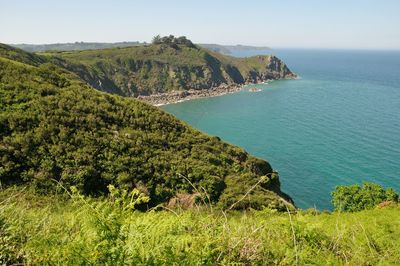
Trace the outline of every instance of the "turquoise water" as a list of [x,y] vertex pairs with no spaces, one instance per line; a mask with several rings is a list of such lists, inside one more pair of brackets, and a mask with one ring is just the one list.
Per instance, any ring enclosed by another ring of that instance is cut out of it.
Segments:
[[400,52],[393,52],[309,50],[279,50],[273,52],[284,60],[292,70],[302,77],[298,80],[276,81],[266,85],[256,85],[262,90],[258,92],[249,92],[245,90],[235,94],[211,98],[194,100],[162,107],[162,108],[208,134],[220,136],[225,141],[245,148],[249,153],[268,160],[280,175],[283,190],[293,197],[297,205],[302,208],[315,207],[319,209],[331,209],[330,193],[336,185],[358,183],[362,181],[371,181],[400,190]]

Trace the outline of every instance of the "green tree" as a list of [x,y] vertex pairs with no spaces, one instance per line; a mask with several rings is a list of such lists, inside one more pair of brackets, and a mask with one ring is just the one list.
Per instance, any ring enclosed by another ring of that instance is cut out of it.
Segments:
[[160,44],[161,43],[161,39],[160,35],[155,35],[157,36],[154,36],[152,40],[152,44]]

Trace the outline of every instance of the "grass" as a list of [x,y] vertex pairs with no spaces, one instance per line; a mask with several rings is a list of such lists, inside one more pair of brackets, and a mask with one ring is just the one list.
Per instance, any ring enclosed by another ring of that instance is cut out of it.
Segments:
[[64,196],[38,196],[27,189],[15,188],[0,191],[0,259],[4,264],[21,263],[29,265],[155,265],[339,265],[398,265],[400,261],[400,207],[396,205],[380,209],[350,213],[319,213],[315,210],[301,211],[294,213],[279,213],[271,210],[223,213],[222,211],[198,207],[191,210],[153,210],[146,212],[130,211],[115,204],[115,200],[109,198],[93,199],[73,194],[71,199]]

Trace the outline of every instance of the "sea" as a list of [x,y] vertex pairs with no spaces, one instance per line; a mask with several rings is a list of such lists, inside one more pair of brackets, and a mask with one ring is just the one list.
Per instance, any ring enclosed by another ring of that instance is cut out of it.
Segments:
[[[217,97],[197,99],[175,104],[166,105],[161,108],[205,133],[218,136],[224,141],[242,147],[251,154],[266,160],[279,172],[282,190],[294,199],[296,206],[303,208],[332,209],[331,193],[338,185],[361,184],[365,182],[374,182],[386,187],[391,187],[400,192],[400,51],[321,50],[303,49],[279,49],[264,52],[276,55],[284,61],[292,71],[299,75],[299,79],[275,81],[264,84],[245,86],[240,92]],[[240,57],[256,55],[261,51],[247,51],[234,55]],[[260,89],[255,92],[248,91],[252,88]]]

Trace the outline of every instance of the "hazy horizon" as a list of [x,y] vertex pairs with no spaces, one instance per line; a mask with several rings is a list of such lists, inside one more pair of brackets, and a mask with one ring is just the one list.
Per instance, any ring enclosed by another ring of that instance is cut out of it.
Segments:
[[367,0],[324,2],[313,0],[298,2],[287,0],[277,3],[273,1],[260,1],[252,0],[245,3],[232,1],[213,2],[209,0],[200,2],[158,1],[147,2],[143,1],[130,2],[125,0],[112,3],[108,1],[89,1],[81,2],[74,0],[65,2],[44,0],[35,2],[20,0],[0,3],[0,42],[12,44],[39,44],[89,42],[117,42],[130,41],[150,42],[154,35],[184,35],[196,43],[209,43],[227,45],[237,45],[266,46],[275,49],[289,48],[298,49],[400,50],[400,32],[397,27],[400,23],[400,2],[392,0],[382,2]]

